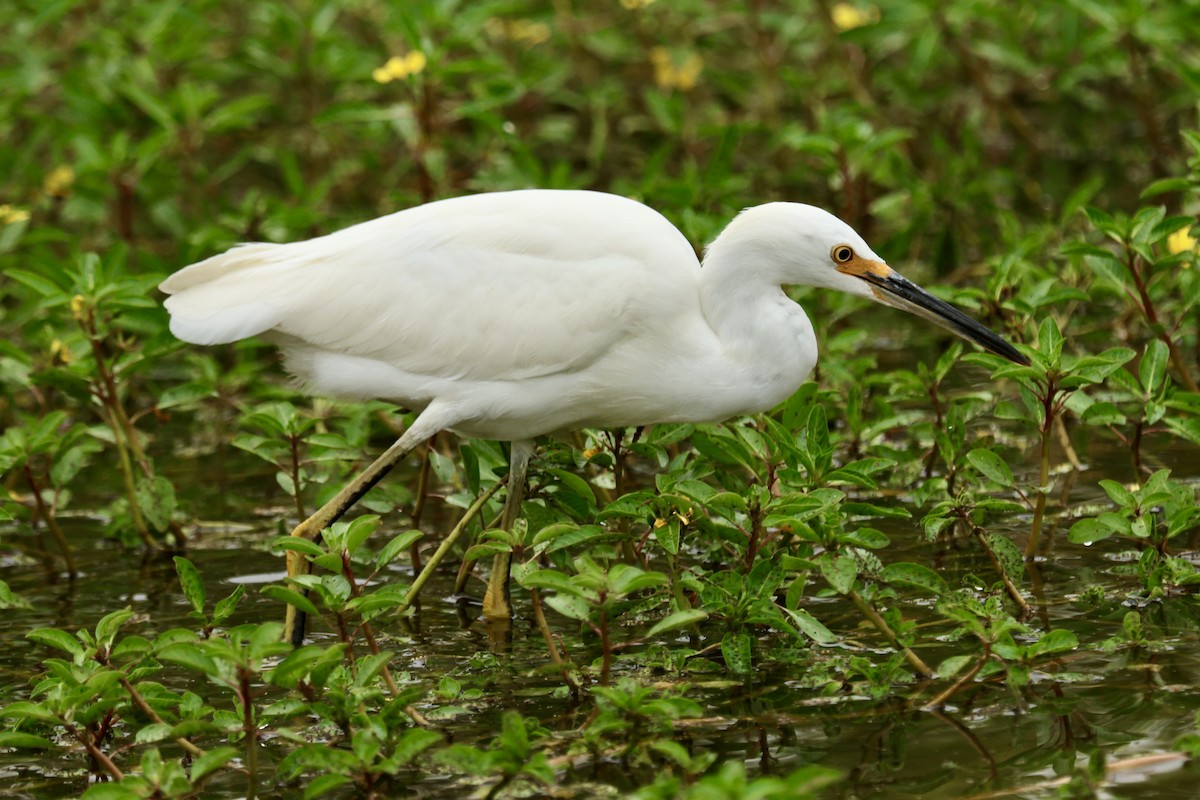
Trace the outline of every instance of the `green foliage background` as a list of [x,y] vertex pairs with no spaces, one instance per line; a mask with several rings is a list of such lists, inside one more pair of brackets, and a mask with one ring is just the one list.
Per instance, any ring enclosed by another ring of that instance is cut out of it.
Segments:
[[[603,667],[571,666],[607,684],[609,617],[656,623],[650,637],[687,629],[713,638],[708,649],[652,657],[657,668],[685,673],[713,648],[738,676],[762,661],[801,665],[825,696],[854,685],[875,700],[908,691],[917,635],[898,610],[924,591],[962,646],[936,667],[946,681],[975,677],[1027,692],[1034,665],[1065,652],[1109,653],[1194,635],[1196,567],[1179,553],[1197,524],[1193,462],[1200,435],[1196,242],[1189,236],[1200,200],[1200,2],[936,0],[826,2],[680,0],[420,1],[13,0],[0,5],[0,458],[7,498],[0,509],[4,547],[54,566],[39,535],[67,508],[101,513],[108,534],[131,544],[177,542],[211,499],[203,487],[167,481],[180,440],[204,452],[225,440],[278,466],[278,487],[300,518],[391,432],[375,407],[297,409],[284,378],[255,343],[212,351],[181,347],[169,334],[155,284],[169,272],[243,241],[295,241],[443,196],[526,187],[590,188],[634,196],[666,214],[700,250],[740,208],[772,200],[806,201],[838,213],[909,277],[932,284],[1035,356],[1029,372],[970,356],[995,372],[950,373],[962,352],[931,331],[842,297],[800,293],[823,345],[816,381],[772,417],[710,429],[661,431],[632,452],[659,481],[622,498],[598,433],[578,447],[551,446],[540,498],[526,506],[529,541],[494,534],[477,552],[535,549],[544,568],[520,577],[565,619],[604,629]],[[642,796],[740,796],[746,773],[672,742],[672,720],[701,713],[682,697],[626,685],[594,688],[601,725],[579,735],[589,752],[602,752],[622,730],[625,759],[647,767]],[[357,762],[332,762],[324,747],[297,748],[280,763],[283,779],[320,772],[327,787],[354,784],[364,795],[436,742],[393,708],[385,734],[350,716],[384,691],[335,672],[311,650],[265,680],[283,691],[307,684],[341,698]],[[1012,610],[1031,594],[1009,534],[1031,528],[1081,546],[1114,540],[1134,567],[1089,589],[1097,618],[1118,619],[1127,600],[1139,608],[1111,638],[1094,641]],[[915,535],[976,537],[1009,583],[974,594],[919,564],[880,562],[889,537],[850,520],[912,514]],[[766,628],[824,645],[839,639],[803,602],[818,590],[892,626],[895,657],[770,654]],[[554,781],[537,721],[508,715],[489,750],[458,744],[439,754],[442,766],[499,781]],[[272,628],[239,627],[220,645],[139,640],[124,652],[218,674],[221,659],[257,674],[275,654]],[[454,506],[468,507],[504,464],[500,449],[480,443],[431,466]],[[139,768],[165,796],[192,796],[238,752],[227,746],[186,776],[148,749]],[[36,630],[29,638],[103,668],[122,616],[91,638]],[[645,521],[657,571],[641,574],[605,537]],[[1075,454],[1120,453],[1108,474],[1088,474],[1084,507],[1054,477],[1081,467]],[[760,781],[760,796],[799,796],[837,778],[823,772]],[[207,617],[199,574],[179,568],[206,640],[237,603]],[[363,504],[384,513],[413,500],[404,482],[393,482]],[[33,727],[55,723],[22,699],[4,713]],[[903,499],[884,509],[846,495],[882,487]],[[937,706],[962,686],[943,682],[920,698]],[[1071,777],[1093,787],[1103,778],[1103,763]],[[377,570],[416,541],[396,538]],[[8,738],[0,746],[43,747],[49,740]],[[608,592],[650,599],[609,607]],[[789,544],[758,536],[779,529],[796,536]],[[227,733],[240,723],[206,707]],[[161,714],[187,716],[163,696]],[[20,604],[0,582],[0,605]]]

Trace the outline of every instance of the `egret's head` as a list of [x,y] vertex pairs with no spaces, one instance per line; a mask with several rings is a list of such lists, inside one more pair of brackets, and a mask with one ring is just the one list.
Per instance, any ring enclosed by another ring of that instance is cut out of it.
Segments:
[[928,319],[996,354],[1025,365],[1029,361],[1000,336],[971,318],[955,307],[935,297],[902,276],[885,263],[850,226],[826,211],[809,205],[777,202],[744,210],[710,247],[710,253],[735,246],[741,257],[753,262],[768,272],[763,277],[780,283],[833,289],[869,298]]

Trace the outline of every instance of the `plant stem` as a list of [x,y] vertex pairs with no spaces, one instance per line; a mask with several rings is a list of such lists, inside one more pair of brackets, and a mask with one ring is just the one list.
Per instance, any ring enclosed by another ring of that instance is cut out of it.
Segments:
[[1047,401],[1046,408],[1047,419],[1041,431],[1039,485],[1030,534],[1024,556],[1026,561],[1034,560],[1040,539],[1048,490],[1047,485],[1049,478],[1050,452],[1050,445],[1049,428],[1051,424],[1050,415],[1052,411]]
[[968,521],[971,530],[991,561],[994,567],[999,574],[1006,589],[1012,599],[1020,609],[1023,616],[1029,614],[1030,608],[1017,587],[1010,577],[988,542],[982,530]]
[[124,778],[124,773],[92,740],[86,733],[81,731],[64,718],[60,717],[61,722],[68,734],[82,744],[92,758],[115,780],[119,781]]
[[947,700],[973,679],[990,659],[990,652],[985,650],[983,657],[965,674],[945,690],[922,706],[922,710],[931,710],[941,708]]
[[552,661],[559,668],[561,677],[571,692],[573,697],[577,697],[580,690],[579,686],[572,677],[568,669],[568,662],[564,660],[552,631],[549,626],[545,616],[538,589],[530,588],[531,602],[536,623],[542,635]]
[[471,505],[455,527],[433,554],[413,583],[400,605],[396,608],[396,613],[402,613],[412,606],[424,585],[429,579],[449,550],[466,529],[469,522],[478,515],[486,503],[499,489],[503,485],[504,481],[498,481],[485,492]]
[[851,589],[847,595],[857,607],[880,632],[893,647],[903,652],[906,659],[922,678],[933,678],[935,673],[917,654],[900,642],[897,636],[879,613],[855,590]]
[[153,474],[132,424],[121,403],[115,379],[104,356],[101,340],[96,331],[93,321],[89,318],[80,322],[89,341],[100,380],[99,394],[110,415],[110,425],[116,438],[121,439],[122,433],[145,476],[151,478]]
[[239,674],[240,683],[239,688],[239,693],[243,708],[243,728],[246,745],[246,765],[248,776],[246,800],[254,800],[257,786],[257,748],[258,730],[254,719],[250,679],[251,675],[248,670],[240,669]]
[[612,650],[607,613],[602,607],[600,611],[600,622],[598,628],[598,632],[600,636],[602,648],[602,660],[600,680],[600,685],[607,686],[609,683],[612,659]]
[[1200,388],[1190,374],[1182,356],[1165,326],[1161,324],[1157,312],[1149,295],[1147,286],[1140,269],[1140,258],[1127,247],[1127,257],[1126,266],[1134,281],[1142,307],[1142,311],[1153,332],[1168,348],[1170,358],[1183,382],[1190,392],[1200,394]]
[[299,519],[303,520],[308,516],[304,509],[301,490],[300,481],[299,437],[295,435],[289,435],[290,451],[290,466],[293,494],[295,504]]
[[[435,437],[426,443],[418,478],[418,483],[416,491],[416,498],[411,516],[411,524],[413,528],[419,529],[427,499],[432,462],[432,454]],[[419,574],[422,568],[419,543],[415,542],[410,546],[410,557],[413,574]],[[419,608],[419,599],[414,602],[415,607]]]
[[78,575],[71,548],[65,537],[52,512],[47,508],[30,466],[25,463],[24,472],[27,483],[32,493],[39,517],[51,532],[66,564],[69,576],[72,580]]
[[[165,724],[162,719],[147,702],[126,677],[122,675],[118,681],[129,695],[134,704],[156,724]],[[193,757],[199,757],[204,755],[206,751],[185,738],[179,737],[174,741]],[[105,659],[102,663],[107,667],[113,668]]]

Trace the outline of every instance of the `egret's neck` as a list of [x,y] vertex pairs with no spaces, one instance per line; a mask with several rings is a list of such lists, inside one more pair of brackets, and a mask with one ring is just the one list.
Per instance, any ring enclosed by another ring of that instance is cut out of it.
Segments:
[[726,351],[740,362],[769,364],[779,380],[793,384],[792,391],[806,378],[816,361],[816,343],[811,324],[804,311],[783,292],[784,271],[779,254],[754,242],[728,236],[728,231],[712,244],[705,256],[700,274],[702,308],[706,319]]
[[783,291],[784,272],[778,267],[778,256],[771,249],[730,234],[727,229],[709,248],[703,260],[700,276],[702,307],[709,324],[722,340],[732,345],[747,337],[785,334],[799,317],[811,336],[811,328],[803,312]]

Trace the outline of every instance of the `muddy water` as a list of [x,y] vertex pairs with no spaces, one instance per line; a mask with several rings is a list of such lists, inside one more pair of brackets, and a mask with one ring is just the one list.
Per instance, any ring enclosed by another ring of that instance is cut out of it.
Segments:
[[[741,683],[714,666],[682,676],[651,670],[633,658],[617,660],[617,675],[626,670],[644,680],[692,683],[688,695],[705,706],[703,720],[681,724],[678,736],[692,750],[745,761],[754,771],[782,772],[809,762],[839,768],[850,777],[829,796],[962,798],[1022,787],[1021,796],[1052,796],[1055,782],[1098,751],[1123,767],[1105,797],[1197,797],[1200,776],[1177,759],[1166,758],[1178,736],[1194,731],[1200,703],[1200,607],[1194,597],[1141,607],[1157,646],[1144,650],[1104,654],[1093,645],[1117,633],[1132,602],[1112,602],[1097,610],[1081,594],[1093,584],[1122,599],[1136,586],[1123,569],[1129,558],[1118,543],[1083,549],[1064,542],[1069,520],[1058,520],[1057,547],[1038,569],[1044,622],[1073,631],[1085,646],[1066,657],[1053,674],[1035,672],[1031,686],[1021,692],[983,683],[960,693],[943,712],[920,711],[922,695],[874,700],[860,683],[833,693],[814,687],[799,658],[789,660],[779,637],[763,637],[762,651],[781,654]],[[576,796],[616,796],[654,777],[607,762],[566,755],[570,735],[585,721],[590,708],[574,706],[544,670],[544,647],[520,603],[511,645],[497,649],[477,619],[477,605],[452,595],[452,567],[431,584],[415,620],[384,622],[385,647],[398,651],[397,670],[432,688],[448,675],[463,687],[460,696],[430,699],[421,710],[457,742],[490,740],[502,711],[514,707],[560,735],[551,750]],[[24,697],[46,651],[21,638],[33,627],[88,628],[107,612],[130,605],[140,615],[125,631],[145,635],[190,623],[170,559],[143,561],[102,539],[102,522],[81,517],[63,521],[83,571],[75,582],[48,579],[35,565],[10,561],[0,566],[0,577],[33,603],[34,610],[7,612],[0,628],[0,703]],[[283,576],[281,560],[265,549],[276,533],[279,497],[269,474],[238,461],[226,486],[200,480],[206,519],[236,519],[238,524],[204,522],[188,554],[205,578],[210,603],[243,584],[249,591],[233,624],[277,618],[281,608],[254,590]],[[47,798],[77,795],[83,785],[84,758],[0,752],[0,796]],[[893,543],[885,558],[930,564],[955,584],[957,575],[989,575],[989,566],[974,547],[925,543],[912,523],[889,527]],[[1103,501],[1094,486],[1099,477],[1130,478],[1133,472],[1124,451],[1098,453],[1083,449],[1087,470],[1067,493],[1071,506]],[[904,607],[905,615],[926,623],[922,656],[932,665],[956,650],[938,641],[952,630],[916,601]],[[861,622],[851,606],[824,600],[813,610],[831,628],[857,642]],[[1151,466],[1171,466],[1180,477],[1200,474],[1195,450],[1147,448]],[[469,789],[448,775],[429,775],[413,788],[425,797],[462,797]],[[580,640],[574,624],[553,619],[575,659],[585,662],[598,655],[593,642]],[[237,798],[245,787],[233,780],[211,786],[205,796]],[[1018,517],[1004,523],[1006,531],[1022,546],[1028,520]],[[267,742],[267,760],[282,758],[282,746]]]

